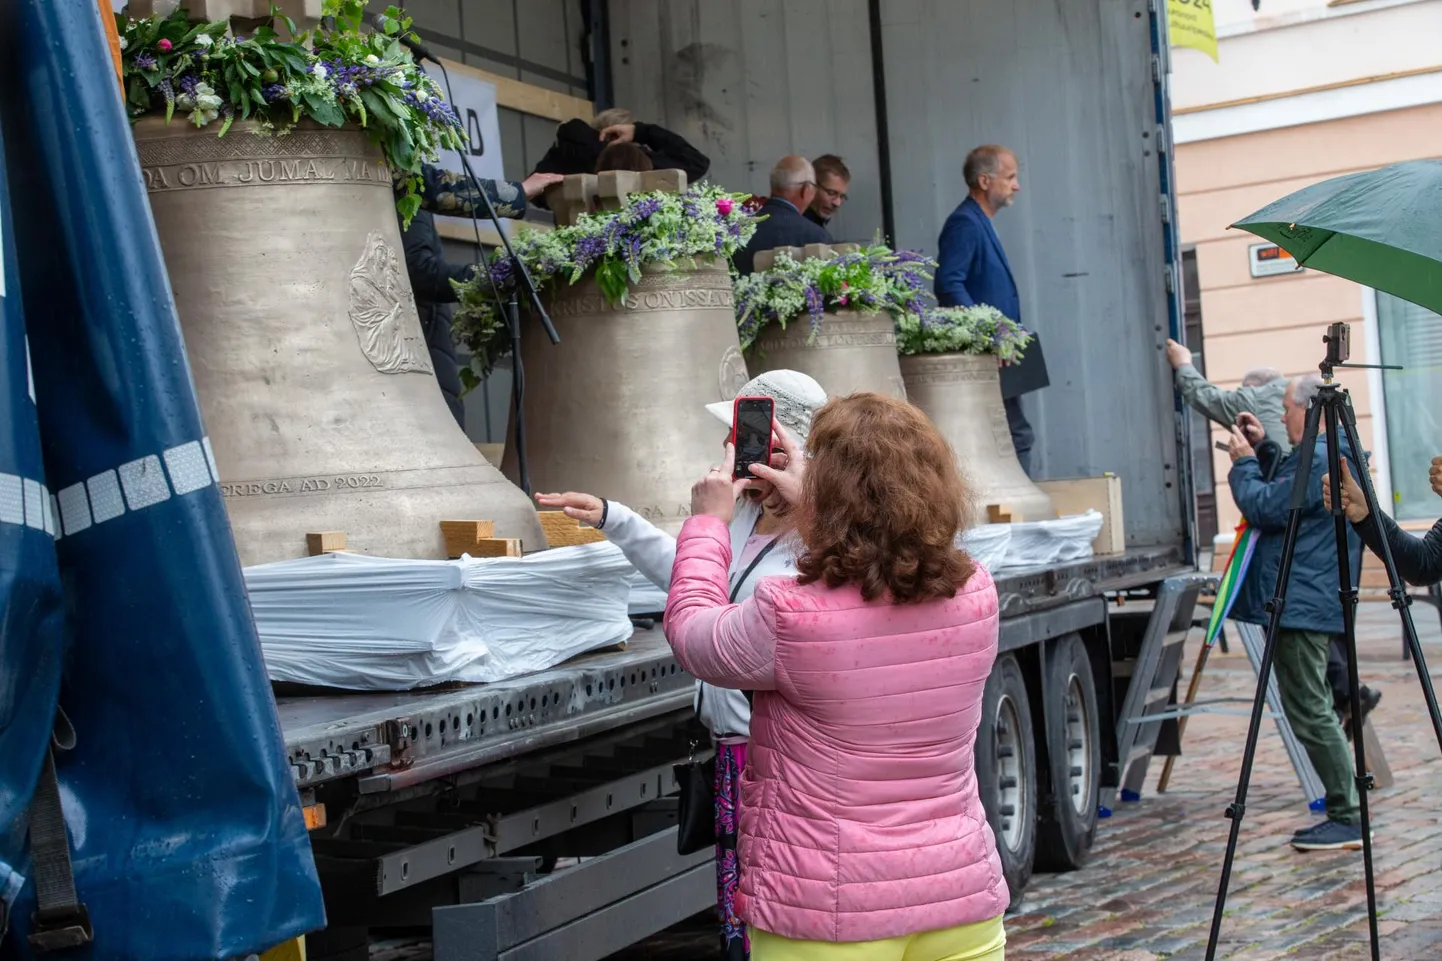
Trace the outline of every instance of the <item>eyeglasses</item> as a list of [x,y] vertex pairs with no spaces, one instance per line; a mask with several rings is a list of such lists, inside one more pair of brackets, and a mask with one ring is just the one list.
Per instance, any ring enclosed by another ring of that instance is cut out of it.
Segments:
[[847,192],[834,190],[823,186],[819,186],[819,190],[830,200],[837,203],[845,203],[849,198]]

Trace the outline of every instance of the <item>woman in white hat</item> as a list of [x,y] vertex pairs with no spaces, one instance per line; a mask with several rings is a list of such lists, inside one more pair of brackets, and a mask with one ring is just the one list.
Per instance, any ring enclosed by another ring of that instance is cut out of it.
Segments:
[[[743,961],[748,955],[748,938],[732,902],[738,883],[736,844],[741,772],[745,765],[751,713],[748,696],[740,691],[718,688],[697,681],[696,710],[716,742],[716,808],[718,899],[722,928],[724,961]],[[763,576],[795,575],[797,542],[789,506],[766,482],[755,481],[738,502],[730,527],[733,559],[730,574],[732,603],[747,599]],[[540,506],[562,510],[569,516],[600,530],[627,556],[633,566],[661,590],[668,590],[676,549],[676,540],[624,505],[584,493],[536,494]],[[739,396],[765,396],[774,399],[776,420],[804,448],[813,414],[828,401],[824,389],[812,378],[796,371],[778,370],[759,375],[742,388]],[[706,408],[730,429],[734,404],[720,401]],[[773,465],[780,469],[785,455],[773,452]]]

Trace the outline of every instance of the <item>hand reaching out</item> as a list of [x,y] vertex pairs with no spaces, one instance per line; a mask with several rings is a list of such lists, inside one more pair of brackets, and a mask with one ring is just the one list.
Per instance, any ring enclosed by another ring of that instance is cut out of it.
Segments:
[[[1369,513],[1362,490],[1351,474],[1349,463],[1344,458],[1342,465],[1341,506],[1349,522],[1356,524],[1365,520]],[[1333,503],[1330,475],[1323,474],[1322,483],[1324,505],[1329,510],[1333,509]]]

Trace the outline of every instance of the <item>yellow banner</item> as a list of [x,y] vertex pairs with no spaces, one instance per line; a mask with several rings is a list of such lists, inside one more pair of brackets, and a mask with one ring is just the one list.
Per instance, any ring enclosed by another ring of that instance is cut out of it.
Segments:
[[1205,53],[1215,62],[1219,62],[1216,32],[1211,0],[1168,0],[1168,17],[1170,41],[1173,46],[1189,47]]

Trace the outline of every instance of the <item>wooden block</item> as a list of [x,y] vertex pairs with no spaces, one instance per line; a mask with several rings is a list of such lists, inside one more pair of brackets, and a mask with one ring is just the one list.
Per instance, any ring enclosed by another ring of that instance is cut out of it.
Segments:
[[549,207],[555,216],[558,225],[574,225],[580,214],[596,210],[597,178],[594,174],[567,175],[564,180],[547,188],[545,195]]
[[575,546],[582,544],[598,542],[606,539],[602,532],[585,526],[562,511],[539,511],[538,516],[549,547]]
[[683,193],[687,188],[687,178],[684,171],[677,169],[642,171],[640,191],[645,192],[661,191],[671,193]]
[[1010,506],[1003,504],[989,504],[986,508],[989,523],[996,524],[1010,524],[1013,520],[1013,516]]
[[323,532],[311,532],[306,534],[308,552],[311,557],[327,553],[345,551],[346,547],[346,534],[342,531],[325,531]]
[[820,259],[825,260],[834,259],[838,254],[831,245],[825,244],[807,244],[802,249],[802,256],[794,259]]
[[596,175],[597,207],[603,210],[619,210],[629,194],[641,192],[641,172],[613,170],[602,172]]
[[474,446],[491,465],[500,468],[504,454],[505,444],[488,444],[476,443]]
[[481,538],[474,543],[473,548],[465,552],[474,557],[486,558],[495,557],[522,557],[521,543],[520,539],[490,538]]
[[860,244],[848,242],[849,243],[839,243],[831,245],[831,250],[838,256],[845,254],[858,253],[861,249]]
[[1088,510],[1097,510],[1103,517],[1102,527],[1093,545],[1094,552],[1098,557],[1124,553],[1126,546],[1122,500],[1122,481],[1117,475],[1108,474],[1100,477],[1046,481],[1038,482],[1037,486],[1049,495],[1059,515],[1064,516],[1084,513]]
[[476,554],[475,545],[482,540],[494,537],[495,526],[493,521],[463,520],[442,520],[440,526],[448,557],[453,559],[465,554]]

